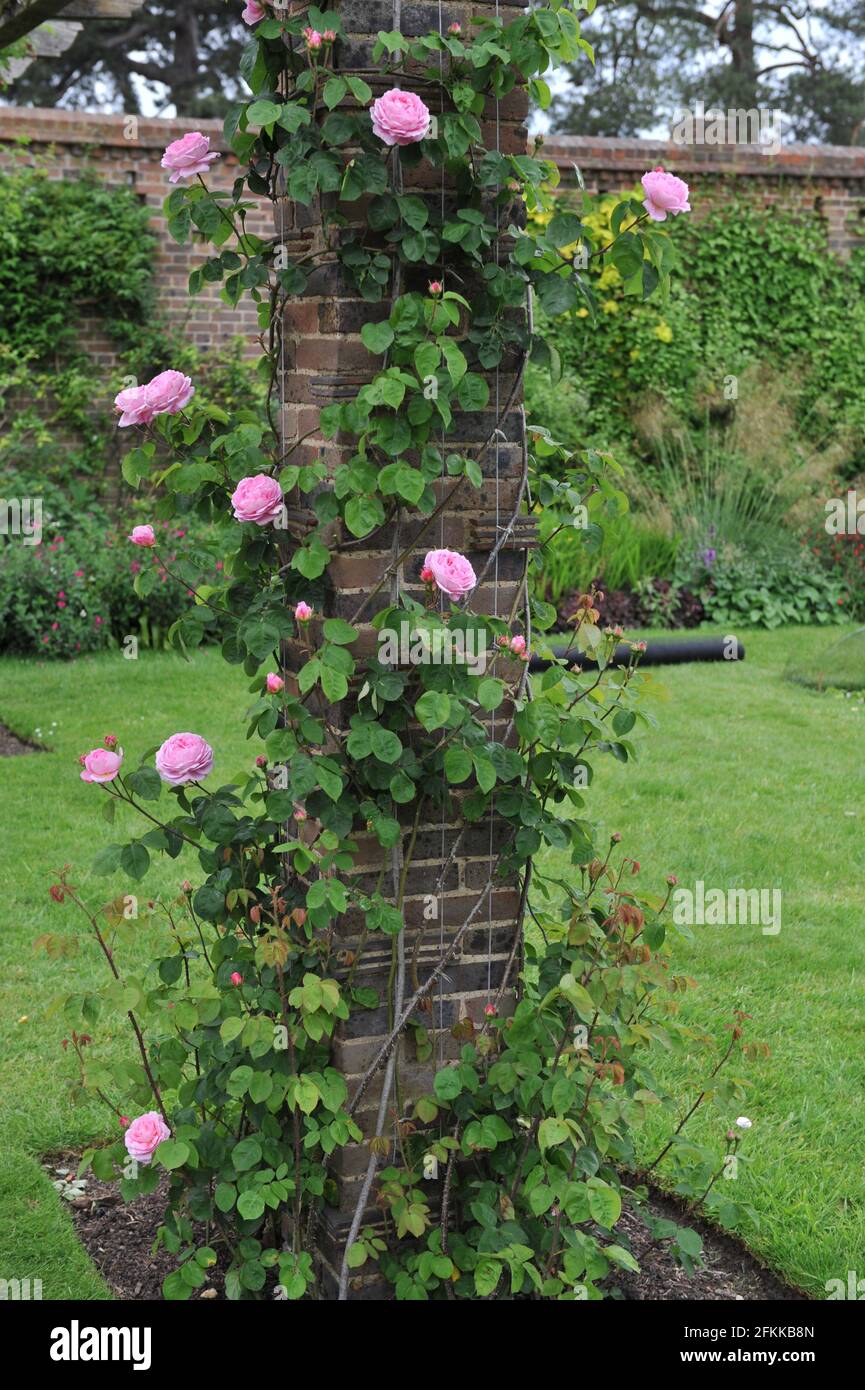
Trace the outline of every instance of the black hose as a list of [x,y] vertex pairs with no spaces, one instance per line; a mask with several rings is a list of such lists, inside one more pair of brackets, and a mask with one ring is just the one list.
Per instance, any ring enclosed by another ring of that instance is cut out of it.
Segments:
[[[741,641],[733,637],[716,637],[712,636],[669,640],[653,639],[639,658],[640,667],[649,666],[726,660],[730,662],[745,660],[745,649]],[[567,658],[569,664],[576,664],[585,670],[597,670],[597,662],[585,654],[573,649],[569,652],[565,645],[556,645],[553,650],[557,658]],[[628,644],[620,643],[616,648],[612,665],[627,666],[634,656]],[[530,661],[530,670],[539,671],[548,668],[550,661],[533,655]]]

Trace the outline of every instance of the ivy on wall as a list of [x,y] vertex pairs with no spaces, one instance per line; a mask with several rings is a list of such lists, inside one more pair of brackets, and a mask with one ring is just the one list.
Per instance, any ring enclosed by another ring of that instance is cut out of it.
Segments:
[[157,240],[150,226],[149,211],[129,189],[108,187],[91,177],[61,181],[50,177],[47,169],[24,167],[0,174],[0,343],[38,363],[76,354],[82,305],[105,321],[106,331],[122,345],[128,345],[136,329],[152,312],[154,301],[154,254]]

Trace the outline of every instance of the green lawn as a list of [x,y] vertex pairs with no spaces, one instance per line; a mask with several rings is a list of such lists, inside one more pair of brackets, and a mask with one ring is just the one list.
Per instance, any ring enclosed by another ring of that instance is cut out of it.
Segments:
[[[753,1084],[744,1110],[754,1123],[743,1148],[754,1164],[740,1168],[739,1195],[759,1211],[760,1228],[745,1231],[749,1244],[789,1280],[822,1297],[826,1280],[865,1270],[865,1063],[861,1044],[865,957],[861,887],[865,855],[865,807],[858,775],[858,754],[865,738],[865,705],[833,695],[818,695],[784,681],[780,675],[797,644],[815,653],[839,636],[838,628],[745,634],[746,661],[654,669],[652,708],[660,727],[648,735],[637,766],[609,765],[593,785],[593,811],[605,831],[622,830],[628,854],[640,861],[644,886],[663,892],[663,878],[674,872],[683,886],[782,888],[782,930],[772,937],[751,926],[696,927],[694,942],[675,945],[676,964],[700,983],[684,1000],[682,1017],[719,1035],[735,1008],[753,1015],[748,1034],[770,1044],[771,1058],[739,1067]],[[719,1112],[701,1108],[689,1132],[702,1141],[723,1133]],[[693,1065],[658,1065],[665,1079],[694,1075]],[[659,1145],[647,1143],[644,1157],[654,1157]]]
[[[864,854],[862,797],[856,781],[865,707],[786,684],[779,675],[795,642],[819,650],[838,630],[749,634],[746,663],[664,668],[654,671],[651,706],[660,722],[636,768],[604,765],[592,791],[594,812],[607,830],[621,829],[649,887],[675,871],[684,885],[700,877],[709,886],[783,887],[783,927],[776,938],[749,927],[699,928],[695,944],[677,946],[677,963],[702,982],[685,1006],[688,1020],[719,1032],[734,1007],[753,1014],[752,1035],[770,1042],[772,1059],[749,1066],[752,1168],[742,1177],[743,1195],[761,1214],[760,1228],[747,1233],[752,1245],[788,1278],[819,1294],[826,1280],[865,1270],[865,1070],[858,1041],[865,959],[857,890]],[[52,870],[70,860],[81,884],[95,852],[116,835],[97,814],[101,793],[79,780],[76,758],[110,731],[117,733],[131,758],[178,729],[202,732],[216,749],[218,771],[229,781],[251,756],[243,725],[245,678],[208,651],[192,661],[145,651],[134,664],[112,654],[66,666],[0,660],[0,720],[24,736],[39,730],[51,752],[4,760],[2,890],[5,988],[1,1014],[0,1088],[4,1098],[3,1155],[0,1166],[0,1277],[41,1277],[45,1299],[106,1297],[106,1289],[77,1245],[66,1213],[39,1165],[38,1158],[109,1134],[104,1111],[70,1106],[66,1087],[73,1068],[59,1046],[66,1028],[49,1004],[98,968],[89,942],[73,960],[51,961],[32,951],[39,932],[80,928],[73,911],[48,899]],[[195,866],[182,858],[146,879],[147,889],[172,888]],[[128,880],[91,880],[96,899],[129,890]],[[100,1038],[101,1048],[128,1046],[120,1020],[114,1038]],[[706,1115],[696,1129],[704,1138],[720,1119]],[[146,961],[149,933],[143,927],[137,955]]]

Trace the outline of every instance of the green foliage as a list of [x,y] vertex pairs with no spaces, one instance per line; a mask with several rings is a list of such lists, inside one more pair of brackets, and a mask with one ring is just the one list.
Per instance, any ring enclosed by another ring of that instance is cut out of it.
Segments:
[[22,167],[0,174],[0,337],[6,347],[39,363],[75,348],[78,318],[84,309],[105,320],[107,330],[123,344],[149,313],[153,302],[153,262],[156,240],[149,223],[149,212],[131,190],[110,188],[95,179],[51,179],[46,170]]
[[712,569],[711,582],[702,593],[707,621],[735,628],[740,625],[772,629],[785,624],[813,624],[824,625],[849,621],[850,615],[842,586],[838,579],[818,567],[806,556],[780,559],[771,564],[745,558],[718,564]]
[[[543,326],[559,355],[579,407],[578,424],[582,441],[598,438],[606,447],[633,440],[636,412],[648,402],[662,401],[670,413],[662,427],[671,435],[679,423],[703,425],[707,399],[720,418],[736,415],[728,381],[774,365],[787,373],[797,394],[793,407],[801,432],[811,445],[830,434],[861,437],[865,416],[865,250],[855,250],[847,262],[828,253],[824,225],[817,219],[776,208],[762,210],[742,197],[713,206],[696,224],[680,217],[670,231],[683,267],[666,301],[633,305],[625,315],[623,288],[616,270],[599,261],[593,278],[602,313],[596,326],[586,318]],[[539,390],[551,427],[559,433],[568,426],[567,412],[548,414],[556,399],[530,374],[530,395]],[[616,199],[587,200],[583,221],[603,229]]]
[[[346,227],[333,198],[317,203],[357,291],[371,302],[391,288],[393,269],[445,265],[455,284],[481,277],[486,288],[471,301],[448,288],[395,294],[386,320],[366,327],[372,377],[353,398],[319,412],[324,437],[353,441],[332,469],[281,442],[270,417],[241,404],[231,415],[196,396],[180,415],[162,414],[123,462],[129,486],[159,491],[158,517],[190,515],[219,527],[225,562],[171,636],[187,649],[214,635],[249,679],[248,734],[262,752],[234,783],[162,787],[149,750],[98,789],[112,824],[119,804],[144,812],[143,834],[115,840],[98,857],[95,874],[147,875],[154,857],[196,848],[203,882],[157,905],[164,945],[141,978],[122,973],[123,910],[117,903],[93,912],[63,874],[58,890],[81,907],[112,969],[104,990],[75,996],[65,1006],[92,1029],[115,1008],[129,1012],[138,1055],[116,1067],[82,1054],[74,1091],[98,1091],[120,1114],[157,1107],[170,1131],[147,1166],[128,1165],[122,1141],[85,1157],[101,1177],[120,1171],[126,1198],[154,1191],[163,1168],[171,1174],[168,1211],[159,1239],[177,1260],[163,1294],[182,1300],[202,1284],[217,1255],[195,1232],[202,1222],[229,1259],[228,1298],[304,1298],[317,1280],[309,1247],[318,1209],[336,1197],[326,1161],[362,1135],[355,1115],[385,1063],[384,1101],[395,1083],[395,1122],[369,1144],[373,1169],[395,1143],[400,1159],[378,1173],[377,1198],[390,1217],[385,1244],[361,1230],[362,1195],[340,1285],[350,1270],[375,1259],[400,1298],[602,1298],[617,1269],[635,1267],[617,1226],[626,1196],[618,1168],[633,1163],[632,1127],[659,1101],[647,1055],[656,1042],[675,1045],[674,997],[689,985],[669,972],[665,897],[635,894],[625,878],[616,835],[596,852],[585,794],[597,764],[635,757],[635,731],[651,722],[638,703],[643,681],[635,659],[612,665],[616,638],[584,614],[575,637],[597,662],[598,675],[554,659],[539,680],[506,653],[513,625],[530,630],[541,653],[555,610],[539,599],[507,618],[476,613],[426,586],[426,601],[390,589],[388,569],[343,618],[296,618],[292,602],[301,596],[320,607],[337,546],[411,521],[413,550],[442,508],[482,487],[486,446],[465,455],[448,446],[457,415],[484,411],[490,391],[482,373],[513,353],[552,363],[548,347],[516,311],[533,291],[551,314],[596,304],[590,282],[563,248],[576,237],[596,247],[592,227],[551,212],[548,162],[485,149],[479,117],[517,84],[546,91],[541,73],[585,51],[574,12],[564,6],[532,9],[506,25],[498,17],[473,25],[471,37],[380,33],[373,60],[399,85],[422,65],[438,83],[444,115],[420,146],[396,157],[446,170],[458,183],[458,206],[444,214],[403,193],[389,152],[372,135],[368,114],[340,104],[348,92],[362,106],[370,89],[359,79],[335,77],[315,54],[285,43],[305,28],[341,30],[338,15],[267,16],[253,34],[241,65],[253,99],[234,107],[225,125],[246,173],[229,196],[185,186],[166,201],[172,231],[181,242],[197,229],[216,253],[192,273],[191,288],[221,282],[228,303],[248,292],[267,344],[261,368],[270,393],[277,390],[285,301],[301,292],[318,252],[289,264],[243,226],[247,192],[311,204],[320,194],[340,194],[341,204],[369,197],[363,232]],[[399,1078],[402,1036],[428,1061],[430,996],[501,875],[526,883],[532,857],[545,846],[566,851],[571,866],[564,879],[535,867],[545,943],[519,981],[519,1002],[511,1019],[490,1000],[482,1025],[455,1024],[462,1050],[406,1115]],[[406,959],[406,883],[423,817],[453,816],[452,788],[460,788],[460,836],[496,815],[496,857],[473,908],[449,938],[433,970]],[[539,425],[526,452],[533,503],[562,515],[588,514],[596,530],[625,510],[617,468],[594,450],[572,454]],[[668,284],[670,241],[627,197],[609,215],[619,243],[612,257],[636,302]],[[360,627],[396,631],[408,622],[431,650],[447,634],[483,654],[486,670],[467,659],[384,664],[364,657]],[[382,1009],[389,1035],[349,1099],[345,1078],[330,1065],[330,1041],[355,1010]],[[231,498],[241,479],[276,479],[310,514],[306,529],[230,520]],[[716,1153],[675,1146],[677,1182],[692,1197],[709,1195],[720,1170]],[[371,945],[391,954],[385,999],[356,972]],[[489,252],[500,228],[526,206],[551,213]],[[424,1177],[431,1164],[447,1168],[442,1214],[433,1218]],[[292,643],[294,681],[273,692],[262,677]],[[487,714],[508,702],[514,740],[493,737]],[[725,1107],[741,1097],[736,1076],[703,1089]],[[684,1266],[698,1257],[700,1239],[672,1228]],[[377,879],[362,872],[370,838],[385,852]],[[349,952],[336,925],[350,914],[364,924]],[[195,587],[195,556],[173,567],[182,585]],[[156,585],[153,569],[136,577],[140,595]]]

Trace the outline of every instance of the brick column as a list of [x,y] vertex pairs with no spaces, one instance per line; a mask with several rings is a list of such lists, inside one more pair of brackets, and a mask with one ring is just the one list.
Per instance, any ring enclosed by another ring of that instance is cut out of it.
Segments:
[[[483,452],[481,492],[465,481],[446,510],[420,535],[424,520],[416,512],[402,515],[400,549],[417,535],[417,548],[399,568],[398,589],[422,600],[419,572],[426,550],[443,545],[467,554],[479,575],[494,543],[497,518],[503,528],[513,513],[523,469],[524,423],[513,358],[487,377],[491,401],[484,412],[455,415],[446,448],[478,456],[499,425],[499,444]],[[335,258],[314,272],[305,295],[291,303],[286,312],[284,402],[287,442],[315,429],[320,408],[330,402],[352,398],[381,365],[361,344],[361,326],[388,318],[392,301],[368,304],[350,288]],[[404,899],[406,959],[410,959],[421,934],[417,974],[423,983],[475,905],[503,840],[501,825],[487,820],[468,827],[438,892],[437,884],[462,826],[463,787],[449,794],[443,815],[435,807],[419,826]],[[432,1059],[419,1061],[412,1029],[401,1038],[398,1055],[401,1097],[406,1110],[412,1097],[430,1090],[436,1065],[457,1055],[462,1044],[451,1031],[462,1019],[482,1023],[485,1005],[498,993],[519,927],[519,893],[515,880],[500,879],[478,915],[417,1024],[430,1030]],[[405,2],[395,18],[391,0],[339,0],[347,37],[335,47],[334,69],[361,74],[377,95],[397,83],[381,75],[371,56],[377,32],[398,27],[409,37],[439,28],[439,6]],[[381,1005],[373,1011],[355,1010],[334,1041],[333,1064],[348,1077],[350,1094],[389,1032],[387,986],[392,939],[377,933],[367,939],[354,983],[377,990]],[[350,619],[393,560],[394,525],[344,549],[347,533],[333,538],[325,614]],[[319,1225],[318,1249],[328,1298],[335,1294],[345,1240],[369,1157],[368,1142],[337,1152],[333,1165],[339,1201]],[[524,541],[503,546],[497,561],[498,584],[492,572],[472,597],[472,610],[507,617],[520,589],[525,567]],[[484,124],[485,144],[509,152],[525,152],[525,101],[516,91],[499,105],[488,103]],[[291,205],[277,212],[277,224],[291,255],[321,245],[320,208]],[[383,893],[392,895],[391,851],[383,851],[374,835],[360,835],[357,868],[362,888],[373,892],[384,859]],[[293,463],[324,459],[331,472],[354,452],[349,438],[326,441],[314,434],[292,457]],[[425,162],[405,175],[405,188],[440,209],[443,173]],[[383,1072],[378,1072],[355,1115],[367,1141],[376,1133]],[[354,650],[357,658],[375,654],[376,636],[368,621],[390,600],[387,586],[366,610]],[[442,29],[457,20],[469,34],[471,17],[495,12],[495,3],[442,5]],[[364,1271],[351,1285],[351,1297],[387,1298],[389,1287]],[[356,949],[363,926],[361,913],[349,913],[336,928],[346,951]],[[405,274],[401,289],[422,291],[441,268],[422,266]],[[339,207],[351,224],[365,226],[365,199]],[[493,722],[493,737],[502,738],[510,709],[502,705]],[[440,1196],[440,1179],[425,1182],[425,1196],[434,1208]],[[337,716],[340,727],[347,726],[354,692],[350,692]],[[517,6],[498,6],[506,24],[523,13]],[[416,808],[402,807],[406,843]],[[438,499],[454,486],[452,478],[437,485]],[[454,206],[453,191],[444,185],[446,210]],[[500,1008],[505,1014],[514,1008],[510,990]],[[303,525],[304,499],[297,497],[297,520]],[[382,1132],[393,1135],[393,1113],[389,1115]],[[368,1220],[376,1225],[378,1211],[372,1205]],[[451,284],[472,301],[471,289]],[[434,111],[437,99],[420,89]],[[288,665],[299,657],[288,647]],[[415,986],[406,978],[406,999]]]

